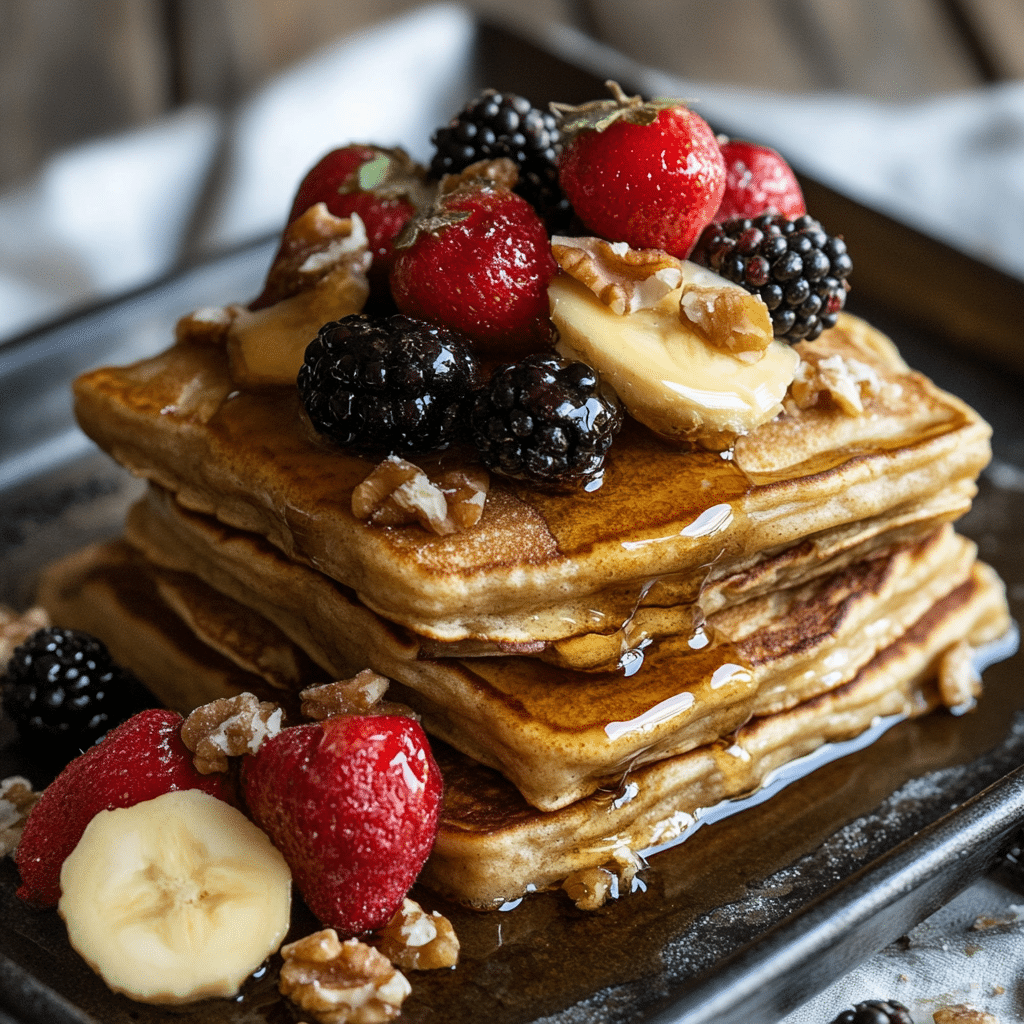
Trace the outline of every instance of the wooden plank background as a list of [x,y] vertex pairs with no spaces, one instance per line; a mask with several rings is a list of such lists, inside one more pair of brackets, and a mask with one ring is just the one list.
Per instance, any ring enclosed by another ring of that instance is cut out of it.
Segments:
[[[124,129],[187,102],[228,103],[319,46],[417,6],[410,0],[0,0],[0,189],[27,178],[53,151],[84,139]],[[791,91],[843,89],[894,102],[1024,76],[1024,4],[1019,0],[473,0],[467,6],[513,23],[555,22],[580,28],[643,62],[690,78]]]

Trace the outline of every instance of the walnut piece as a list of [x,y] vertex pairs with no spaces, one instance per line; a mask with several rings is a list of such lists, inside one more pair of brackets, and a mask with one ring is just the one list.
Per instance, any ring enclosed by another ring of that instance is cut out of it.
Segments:
[[193,752],[196,769],[203,774],[228,771],[228,757],[256,753],[263,741],[276,735],[282,728],[282,710],[274,703],[260,702],[254,694],[246,692],[231,698],[221,698],[194,710],[186,719],[181,728],[181,737],[186,747]]
[[13,653],[14,649],[26,640],[36,631],[51,625],[48,613],[41,607],[36,606],[21,614],[6,606],[0,605],[0,672],[4,671]]
[[482,182],[491,184],[511,191],[519,181],[519,170],[516,162],[506,156],[493,159],[486,159],[474,162],[457,173],[445,174],[441,179],[438,190],[438,196],[445,196],[464,187],[475,186]]
[[12,776],[0,781],[0,857],[14,853],[22,836],[27,818],[42,794],[33,790],[30,781],[20,776]]
[[864,399],[882,394],[884,387],[882,380],[873,368],[857,359],[836,354],[820,356],[809,348],[804,350],[788,395],[799,409],[806,409],[816,405],[822,396],[828,396],[846,415],[861,416],[865,412]]
[[434,482],[416,465],[392,454],[378,464],[368,477],[354,489],[352,500],[352,511],[355,516],[377,526],[396,526],[419,522],[424,528],[442,536],[462,531],[476,524],[481,517],[489,487],[489,475],[481,468],[447,471]]
[[592,867],[573,872],[563,882],[562,887],[580,910],[594,910],[604,905],[610,896],[617,895],[617,878],[612,872],[602,867]]
[[680,297],[680,317],[683,322],[690,324],[705,341],[714,347],[730,352],[744,362],[757,362],[770,345],[774,336],[770,313],[767,306],[761,298],[734,284],[707,271],[702,273],[695,271],[684,276],[683,286]]
[[415,901],[406,897],[390,921],[378,934],[380,952],[399,968],[411,970],[429,970],[454,967],[458,961],[460,945],[454,929],[449,920],[438,912],[428,913]]
[[974,649],[964,639],[948,647],[940,657],[938,671],[938,683],[940,696],[945,706],[952,709],[967,708],[972,705],[981,688],[981,679],[973,661]]
[[680,285],[682,279],[682,262],[678,259],[658,249],[633,249],[623,242],[613,243],[594,237],[553,236],[552,241],[552,254],[561,269],[587,287],[617,315],[627,315],[639,309],[650,308]]
[[175,328],[175,340],[178,344],[193,343],[211,346],[221,345],[225,342],[229,329],[241,307],[230,305],[226,307],[209,307],[196,310],[179,319]]
[[317,720],[345,714],[393,714],[417,718],[412,709],[402,704],[382,700],[390,684],[390,680],[370,669],[364,669],[353,678],[305,688],[300,693],[302,716]]
[[935,1024],[998,1024],[997,1018],[991,1014],[976,1009],[965,1004],[942,1006],[932,1014]]
[[335,929],[324,929],[283,947],[280,952],[284,960],[279,979],[279,991],[322,1024],[381,1024],[398,1016],[403,1002],[411,990],[409,982],[379,951],[353,938],[341,943]]

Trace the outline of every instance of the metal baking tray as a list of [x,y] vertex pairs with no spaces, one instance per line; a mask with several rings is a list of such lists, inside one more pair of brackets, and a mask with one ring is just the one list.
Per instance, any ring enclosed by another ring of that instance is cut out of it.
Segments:
[[[986,670],[984,694],[976,709],[960,717],[941,712],[893,726],[869,747],[823,765],[756,806],[701,829],[679,847],[658,854],[643,876],[646,887],[591,913],[580,912],[559,894],[537,894],[509,912],[473,913],[421,898],[452,916],[464,950],[457,970],[416,975],[402,1018],[412,1022],[570,1023],[774,1022],[860,961],[901,935],[995,865],[1018,840],[1024,817],[1024,692],[1019,654]],[[124,509],[141,486],[91,447],[73,424],[67,385],[86,366],[135,358],[164,347],[181,312],[255,294],[276,243],[265,238],[179,272],[163,281],[0,346],[0,602],[23,607],[30,601],[35,572],[47,561],[118,530]],[[995,425],[995,460],[962,527],[1003,575],[1017,619],[1024,594],[1024,401],[1019,376],[1024,360],[1019,324],[1024,285],[806,179],[810,210],[845,234],[857,264],[850,306],[892,333],[909,362],[975,405]],[[276,994],[272,969],[248,983],[241,998],[164,1011],[114,996],[71,950],[57,914],[30,910],[14,897],[17,871],[9,858],[0,863],[0,1023],[198,1021],[240,1024],[297,1020]],[[530,38],[489,22],[472,21],[472,45],[441,91],[471,93],[487,85],[519,91],[539,104],[554,99],[577,103],[600,95],[609,74],[631,89],[640,72],[622,58],[597,49],[571,50],[564,35]],[[41,787],[49,779],[45,760],[15,738],[11,724],[0,719],[0,778],[18,771]]]

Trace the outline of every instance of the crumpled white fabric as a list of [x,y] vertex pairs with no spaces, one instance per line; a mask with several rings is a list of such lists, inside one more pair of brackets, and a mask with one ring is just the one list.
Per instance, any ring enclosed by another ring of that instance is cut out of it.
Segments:
[[[428,7],[327,48],[283,75],[231,112],[192,106],[126,135],[91,142],[55,157],[35,179],[0,196],[0,340],[80,305],[145,283],[174,267],[184,251],[211,251],[272,231],[282,222],[301,174],[325,151],[350,140],[401,144],[420,160],[428,158],[431,127],[445,123],[467,98],[474,21],[467,9],[443,4]],[[851,95],[777,95],[684,81],[631,65],[573,33],[558,30],[549,37],[614,76],[616,61],[647,94],[684,96],[721,129],[776,146],[797,166],[835,188],[1022,278],[1024,269],[1024,81],[895,106]],[[844,1008],[864,999],[892,997],[911,1007],[916,1023],[924,1024],[941,1002],[967,1002],[994,1012],[1001,1024],[1024,1023],[1024,895],[987,878],[911,933],[910,940],[878,954],[786,1019],[784,1024],[827,1024]],[[1005,923],[977,932],[967,929],[981,913]]]

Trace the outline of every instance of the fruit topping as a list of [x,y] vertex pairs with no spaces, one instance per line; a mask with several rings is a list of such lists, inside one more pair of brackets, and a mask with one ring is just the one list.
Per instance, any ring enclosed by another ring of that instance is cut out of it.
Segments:
[[417,902],[407,897],[389,922],[378,934],[378,945],[382,954],[398,967],[408,970],[425,970],[454,967],[457,963],[460,949],[459,941],[449,920],[437,911],[427,914]]
[[835,325],[838,314],[845,304],[848,277],[853,268],[843,238],[828,235],[814,218],[805,215],[792,221],[773,213],[751,219],[743,218],[710,225],[703,233],[693,253],[693,259],[761,297],[770,311],[775,337],[786,341],[813,340],[824,330]]
[[392,294],[398,308],[408,315],[457,329],[471,338],[478,353],[497,359],[508,359],[546,344],[550,337],[546,289],[557,268],[551,254],[547,229],[531,205],[517,194],[484,178],[458,184],[453,191],[442,194],[430,212],[410,222],[396,244],[397,254],[391,277]]
[[[615,391],[630,414],[656,432],[674,441],[694,441],[714,450],[728,447],[737,436],[776,416],[800,359],[790,346],[769,338],[767,348],[758,349],[757,324],[744,304],[734,302],[729,294],[736,286],[719,279],[723,295],[717,296],[715,278],[690,262],[681,263],[683,283],[651,307],[639,309],[621,316],[599,300],[592,290],[567,273],[559,276],[549,288],[552,316],[559,333],[558,352],[593,366]],[[694,288],[695,304],[685,305],[686,289]]]
[[368,668],[362,670],[352,678],[304,688],[300,693],[301,713],[304,717],[320,721],[329,717],[346,714],[401,714],[417,718],[412,709],[398,703],[382,700],[390,685],[390,679]]
[[377,950],[354,938],[342,942],[333,929],[324,929],[281,948],[283,963],[279,978],[279,991],[322,1024],[381,1024],[400,1015],[402,1003],[412,990],[408,980]]
[[265,835],[237,809],[199,790],[169,792],[126,808],[101,811],[91,821],[61,870],[62,894],[58,908],[67,925],[69,942],[114,991],[148,1003],[181,1004],[205,998],[235,996],[243,982],[278,948],[290,925],[291,877],[287,864]]
[[41,752],[67,755],[92,745],[113,727],[153,702],[148,692],[130,673],[116,665],[103,642],[86,633],[54,627],[46,627],[35,632],[15,649],[0,682],[3,707],[24,739],[40,746]]
[[462,402],[477,380],[476,362],[464,337],[454,331],[397,314],[387,317],[352,315],[324,325],[308,347],[297,381],[304,407],[314,428],[335,443],[359,452],[393,452],[413,454],[446,448],[456,436]]
[[281,708],[270,702],[260,702],[254,694],[246,692],[231,698],[221,698],[195,709],[185,720],[181,728],[181,739],[194,756],[196,770],[205,775],[229,770],[229,758],[255,753],[263,741],[280,732],[283,717]]
[[615,82],[608,82],[613,98],[575,107],[555,104],[563,134],[563,150],[559,160],[559,183],[583,224],[592,232],[610,240],[627,242],[631,247],[661,249],[684,259],[719,207],[725,187],[726,167],[716,135],[702,118],[677,100],[649,101],[626,96]]
[[328,211],[337,218],[348,218],[356,213],[365,225],[373,261],[372,274],[386,277],[393,259],[393,241],[420,206],[428,205],[431,190],[426,181],[426,171],[400,148],[384,148],[374,145],[352,144],[330,151],[307,173],[297,191],[287,222],[292,222],[317,203],[325,203]]
[[537,352],[516,363],[497,368],[486,386],[477,393],[470,411],[470,429],[473,440],[486,466],[501,474],[541,484],[579,483],[590,490],[599,485],[606,453],[622,425],[622,410],[615,394],[586,363]]
[[358,215],[342,220],[330,215],[323,204],[317,204],[288,226],[280,253],[268,276],[268,288],[274,302],[255,311],[237,308],[225,334],[233,381],[242,386],[292,384],[302,364],[305,348],[324,324],[361,311],[370,292],[366,272],[370,260],[364,227]]
[[393,455],[383,460],[353,491],[352,509],[355,516],[378,526],[396,526],[419,522],[424,528],[442,536],[462,531],[476,524],[482,515],[489,487],[489,475],[482,468],[473,466],[445,471],[432,481],[420,467]]
[[807,213],[802,191],[794,173],[785,160],[775,150],[746,141],[725,139],[720,144],[727,171],[725,191],[720,205],[713,219],[718,222],[739,218],[755,217],[765,213],[776,213],[787,219],[795,219]]
[[536,108],[524,97],[488,89],[467,104],[447,126],[437,130],[431,138],[436,150],[430,165],[430,173],[439,180],[446,174],[457,173],[478,161],[504,157],[513,160],[519,172],[515,191],[532,204],[551,230],[563,230],[571,220],[572,210],[558,183],[557,159],[560,149],[560,134],[554,114]]
[[912,1018],[907,1007],[896,1001],[867,1000],[855,1005],[854,1009],[841,1012],[831,1024],[913,1024]]
[[102,810],[127,807],[174,790],[200,789],[220,799],[230,800],[231,792],[223,775],[202,776],[194,767],[191,754],[180,739],[181,716],[169,710],[154,709],[141,712],[111,731],[102,741],[68,764],[45,791],[29,817],[15,859],[23,881],[16,894],[26,901],[45,906],[55,906],[60,896],[61,865],[78,843],[91,819]]
[[254,820],[267,832],[288,863],[299,891],[320,922],[351,936],[386,924],[406,895],[432,848],[438,821],[442,782],[423,730],[412,718],[389,715],[342,716],[284,729],[241,763],[245,801]]

